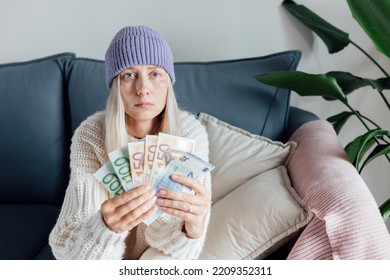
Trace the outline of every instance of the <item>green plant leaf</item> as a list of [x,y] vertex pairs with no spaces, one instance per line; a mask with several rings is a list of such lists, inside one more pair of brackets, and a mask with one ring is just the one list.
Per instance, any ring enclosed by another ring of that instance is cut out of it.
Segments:
[[[345,94],[347,95],[358,89],[363,87],[370,86],[374,89],[381,91],[385,89],[390,89],[390,79],[386,78],[377,79],[377,80],[370,79],[359,77],[347,72],[337,71],[332,71],[325,74],[329,75],[335,78]],[[335,100],[334,98],[324,97],[326,100],[330,101]]]
[[360,169],[360,173],[362,171],[364,167],[368,164],[374,159],[378,157],[383,155],[390,154],[390,144],[381,144],[377,146],[374,149],[366,159],[362,165]]
[[358,170],[357,159],[360,152],[361,154],[361,151],[364,147],[366,152],[375,142],[373,139],[369,140],[366,143],[364,139],[366,135],[361,135],[357,137],[352,141],[345,147],[345,152],[347,153],[348,157],[357,170]]
[[350,117],[354,115],[354,113],[346,111],[345,111],[330,117],[326,120],[332,123],[332,124],[337,134],[341,131],[341,129]]
[[382,204],[379,208],[380,211],[384,221],[385,222],[389,219],[390,215],[390,199],[387,200],[387,201]]
[[353,17],[359,24],[362,28],[375,44],[378,50],[390,58],[390,1],[386,0],[347,0],[350,9]]
[[372,86],[375,89],[382,89],[380,85],[378,84],[376,80],[368,79],[359,77],[347,72],[337,71],[333,71],[326,73],[326,74],[331,76],[335,78],[340,87],[344,90],[343,91],[346,95],[362,87],[368,86]]
[[309,74],[304,72],[298,71],[278,71],[263,74],[255,76],[257,80],[266,84],[273,86],[285,88],[292,90],[302,96],[315,96],[330,97],[339,100],[345,104],[348,104],[347,98],[337,83],[336,79],[334,77],[323,74]]
[[305,6],[296,4],[294,1],[288,0],[284,0],[282,6],[286,9],[301,22],[320,37],[328,48],[329,53],[334,53],[338,52],[343,49],[351,42],[348,33],[343,31],[329,23],[309,9]]
[[376,137],[385,135],[389,137],[389,131],[380,129],[373,129],[364,134],[357,137],[345,147],[345,150],[349,158],[357,170],[359,170],[359,166],[365,154],[373,145],[376,141]]
[[390,78],[380,78],[376,80],[376,82],[379,86],[381,90],[385,90],[386,88],[386,90],[390,89]]
[[366,79],[355,76],[350,73],[346,72],[338,71],[332,71],[327,73],[327,75],[329,75],[335,78],[336,78],[337,82],[342,89],[345,94],[348,94],[359,88],[371,85]]

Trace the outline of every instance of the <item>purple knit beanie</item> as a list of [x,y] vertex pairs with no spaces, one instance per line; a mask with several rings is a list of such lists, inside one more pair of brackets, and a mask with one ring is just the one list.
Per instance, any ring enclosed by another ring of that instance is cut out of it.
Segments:
[[130,67],[138,65],[153,65],[161,67],[168,73],[173,84],[175,81],[174,65],[172,51],[167,43],[156,31],[144,26],[129,26],[121,29],[112,40],[105,54],[106,80],[106,86],[110,89],[114,78],[124,70]]

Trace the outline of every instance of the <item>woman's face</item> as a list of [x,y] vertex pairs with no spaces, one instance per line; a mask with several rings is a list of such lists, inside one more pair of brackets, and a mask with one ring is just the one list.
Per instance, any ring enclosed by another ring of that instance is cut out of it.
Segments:
[[121,84],[121,94],[129,124],[139,124],[146,121],[149,125],[151,121],[162,112],[165,107],[167,98],[169,77],[165,70],[160,67],[152,65],[137,65],[139,66],[134,66],[125,70],[120,73]]

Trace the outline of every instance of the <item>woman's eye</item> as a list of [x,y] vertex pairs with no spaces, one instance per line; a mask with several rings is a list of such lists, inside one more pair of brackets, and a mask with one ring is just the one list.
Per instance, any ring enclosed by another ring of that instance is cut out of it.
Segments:
[[158,72],[153,72],[152,75],[153,78],[157,78],[161,76],[162,75]]
[[125,73],[124,76],[124,78],[128,79],[136,77],[135,76],[135,74],[133,73]]

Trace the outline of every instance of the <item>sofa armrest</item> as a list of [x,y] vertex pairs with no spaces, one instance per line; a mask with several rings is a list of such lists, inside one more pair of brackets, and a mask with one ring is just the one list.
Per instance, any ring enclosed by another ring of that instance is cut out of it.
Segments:
[[48,243],[43,249],[37,256],[35,259],[38,260],[55,260],[55,258],[52,252],[51,248]]
[[302,125],[292,136],[290,140],[297,142],[298,146],[289,163],[288,169],[291,180],[297,192],[316,216],[302,233],[289,255],[289,259],[390,259],[390,236],[379,212],[377,204],[365,183],[348,159],[331,124],[323,120],[315,120]]
[[284,141],[288,140],[296,130],[304,124],[310,121],[317,120],[320,118],[316,115],[306,110],[302,109],[292,106],[290,106],[289,111],[289,113],[287,121],[286,129],[284,137]]

